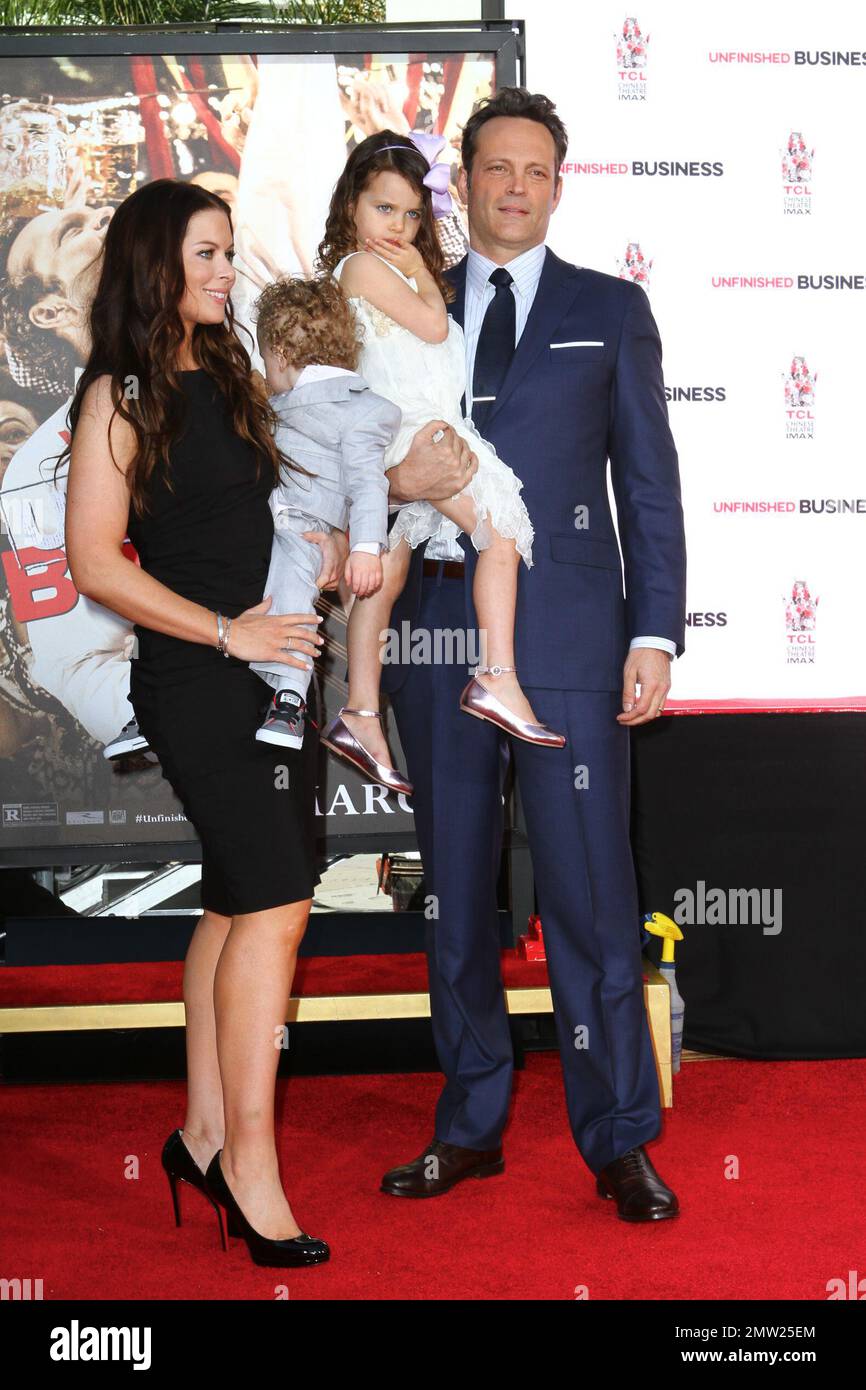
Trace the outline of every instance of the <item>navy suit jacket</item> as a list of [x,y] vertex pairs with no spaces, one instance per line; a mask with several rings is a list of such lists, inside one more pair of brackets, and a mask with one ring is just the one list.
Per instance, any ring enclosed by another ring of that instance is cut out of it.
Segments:
[[[684,652],[686,555],[677,454],[669,423],[663,384],[661,341],[645,291],[635,283],[565,262],[547,248],[536,295],[502,387],[485,421],[483,435],[523,482],[522,496],[535,529],[532,569],[519,565],[515,642],[517,674],[524,686],[593,691],[621,690],[623,667],[631,638],[641,635],[665,636]],[[420,605],[423,546],[414,550],[407,583],[393,610],[391,625],[399,634],[404,619],[413,625]],[[448,312],[463,326],[466,257],[446,274],[457,292]],[[467,626],[477,626],[471,592],[476,553],[467,536],[459,537],[466,559]],[[381,684],[386,693],[400,688],[409,667],[386,663]],[[623,558],[622,562],[608,500],[605,469],[609,458]],[[588,508],[588,526],[576,527],[576,508]],[[551,346],[591,342],[602,346]]]

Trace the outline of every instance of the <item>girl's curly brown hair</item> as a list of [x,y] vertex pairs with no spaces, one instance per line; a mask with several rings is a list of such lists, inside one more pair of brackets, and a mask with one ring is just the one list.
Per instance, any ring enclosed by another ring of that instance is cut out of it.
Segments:
[[[100,277],[90,311],[91,350],[73,396],[68,415],[70,435],[74,435],[86,389],[100,375],[110,376],[113,410],[133,427],[137,450],[127,472],[131,502],[139,518],[149,509],[149,486],[154,472],[161,467],[167,486],[173,491],[168,450],[184,429],[186,401],[175,368],[185,329],[178,309],[186,287],[182,245],[190,218],[199,211],[217,209],[231,222],[231,210],[222,198],[195,184],[164,178],[145,184],[120,203],[107,228]],[[235,433],[256,449],[258,476],[263,460],[277,485],[282,465],[298,470],[278,449],[274,437],[278,422],[262,379],[251,371],[250,356],[237,335],[231,301],[227,297],[224,322],[216,324],[196,323],[192,336],[192,352],[226,400]],[[55,474],[71,451],[68,444],[58,458]],[[126,386],[134,380],[137,393],[131,397]]]
[[255,304],[256,324],[259,343],[282,355],[293,367],[300,368],[315,364],[336,366],[352,371],[356,371],[361,348],[353,311],[336,282],[330,279],[307,279],[285,276],[265,286]]
[[[353,210],[357,198],[377,173],[391,170],[406,179],[421,200],[423,213],[414,243],[446,303],[453,301],[456,292],[444,277],[444,258],[433,215],[431,190],[424,186],[423,179],[429,169],[427,159],[406,136],[387,129],[370,136],[354,148],[334,189],[326,221],[325,234],[318,248],[316,266],[323,272],[330,273],[344,256],[358,249]],[[400,148],[383,149],[396,143]]]

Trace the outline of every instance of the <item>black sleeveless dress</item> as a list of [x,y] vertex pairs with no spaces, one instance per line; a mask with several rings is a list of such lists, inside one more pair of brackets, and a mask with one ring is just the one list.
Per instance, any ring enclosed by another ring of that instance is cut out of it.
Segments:
[[[202,843],[202,907],[226,916],[257,911],[310,898],[319,879],[315,866],[315,798],[318,734],[313,684],[303,748],[296,750],[255,740],[255,733],[267,710],[273,691],[245,662],[218,652],[215,617],[213,646],[190,642],[136,624],[138,653],[131,663],[130,697],[139,725]],[[203,368],[178,374],[188,405],[185,430],[170,450],[172,492],[161,474],[150,489],[150,513],[139,519],[130,508],[128,532],[143,569],[178,594],[231,618],[262,601],[274,529],[268,501],[273,482],[268,460],[262,457],[256,478],[257,451],[234,433],[230,412],[214,380]]]

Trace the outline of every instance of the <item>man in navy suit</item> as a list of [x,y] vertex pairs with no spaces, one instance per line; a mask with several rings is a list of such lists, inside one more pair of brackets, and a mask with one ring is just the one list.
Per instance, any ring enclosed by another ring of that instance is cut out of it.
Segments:
[[[558,259],[543,242],[561,195],[567,133],[548,98],[508,87],[477,107],[464,129],[459,189],[469,211],[470,252],[448,275],[457,292],[449,311],[464,328],[467,352],[467,403],[480,431],[518,475],[535,532],[532,570],[520,565],[516,623],[516,671],[538,718],[568,737],[562,750],[506,739],[493,724],[468,718],[458,707],[468,668],[453,663],[385,665],[383,683],[394,708],[407,764],[426,885],[438,908],[427,941],[433,1032],[445,1084],[437,1106],[434,1137],[420,1157],[385,1174],[381,1189],[396,1196],[436,1196],[466,1177],[499,1174],[512,1083],[513,1055],[501,980],[496,890],[503,824],[501,787],[510,746],[523,803],[544,933],[570,1126],[600,1196],[614,1198],[621,1218],[639,1222],[677,1215],[677,1198],[659,1176],[644,1148],[661,1130],[659,1090],[643,997],[638,900],[629,840],[629,728],[659,716],[670,684],[670,660],[684,650],[685,550],[677,456],[664,401],[660,337],[644,290],[635,284]],[[458,549],[434,540],[414,551],[408,581],[391,620],[395,631],[474,629],[471,588],[476,553],[464,535]],[[514,336],[495,394],[479,395],[473,365],[488,308],[503,288],[514,296]],[[445,497],[455,491],[451,463],[438,477],[426,450],[391,469],[391,501]],[[622,561],[607,497],[607,460],[616,501]]]

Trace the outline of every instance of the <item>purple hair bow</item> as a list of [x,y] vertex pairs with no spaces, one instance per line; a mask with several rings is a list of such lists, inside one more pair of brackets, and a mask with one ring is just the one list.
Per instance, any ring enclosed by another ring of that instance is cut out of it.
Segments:
[[[422,181],[425,187],[430,188],[433,214],[436,219],[450,215],[453,210],[453,202],[449,190],[451,172],[449,164],[436,160],[447,142],[444,136],[414,130],[407,133],[407,137],[416,147],[430,166]],[[383,150],[405,148],[405,146],[390,145],[379,148]]]

